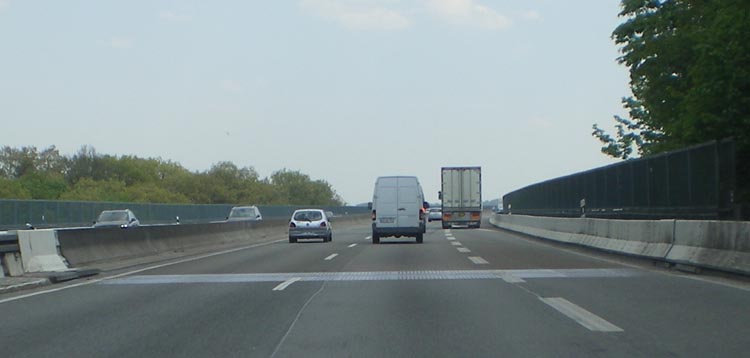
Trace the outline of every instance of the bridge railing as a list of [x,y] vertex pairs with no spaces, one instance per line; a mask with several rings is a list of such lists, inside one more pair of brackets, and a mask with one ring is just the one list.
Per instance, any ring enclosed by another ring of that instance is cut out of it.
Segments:
[[730,140],[705,143],[684,149],[627,161],[537,183],[509,193],[503,197],[504,211],[510,213],[543,216],[591,217],[633,219],[681,218],[686,219],[734,219],[739,215],[735,201],[736,187],[735,144]]

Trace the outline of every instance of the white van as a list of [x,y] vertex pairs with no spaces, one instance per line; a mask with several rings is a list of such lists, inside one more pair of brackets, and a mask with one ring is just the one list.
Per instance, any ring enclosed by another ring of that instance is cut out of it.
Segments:
[[425,209],[428,205],[424,200],[424,194],[417,178],[413,176],[386,176],[376,179],[372,205],[372,244],[379,244],[380,238],[392,236],[399,237],[403,236],[416,238],[417,243],[423,243]]

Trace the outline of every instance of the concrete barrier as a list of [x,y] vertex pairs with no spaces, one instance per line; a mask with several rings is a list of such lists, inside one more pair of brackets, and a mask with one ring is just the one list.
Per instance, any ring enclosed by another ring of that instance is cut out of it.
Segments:
[[[59,229],[58,234],[62,254],[72,266],[76,267],[114,260],[158,255],[162,253],[178,251],[203,246],[214,246],[230,244],[243,245],[266,241],[287,233],[288,219],[273,219],[258,222],[247,221],[195,224],[144,226],[126,229],[114,228],[99,228]],[[360,222],[369,222],[369,215],[353,215],[334,218],[333,225],[335,231],[337,226]]]
[[675,227],[675,243],[665,258],[670,262],[722,270],[750,275],[750,222],[714,221],[686,221],[678,220]]
[[674,238],[674,220],[659,220],[655,221],[639,220],[611,220],[603,219],[542,217],[515,215],[494,215],[491,219],[491,223],[495,226],[537,237],[568,243],[597,248],[603,250],[646,257],[663,259],[669,251]]
[[28,230],[18,231],[18,239],[24,272],[30,273],[37,272],[66,271],[69,269],[63,257],[58,254],[58,243],[56,231],[52,229],[45,230]]
[[537,237],[595,248],[613,252],[661,260],[671,263],[719,270],[750,275],[750,222],[667,220],[620,220],[573,218],[539,217],[518,215],[495,215],[490,218],[491,224],[497,227]]

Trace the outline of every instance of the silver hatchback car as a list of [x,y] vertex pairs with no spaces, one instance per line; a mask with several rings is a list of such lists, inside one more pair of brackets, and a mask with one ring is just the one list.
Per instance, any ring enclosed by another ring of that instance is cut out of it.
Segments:
[[289,225],[289,243],[295,243],[299,239],[322,238],[324,243],[332,241],[332,228],[329,219],[324,211],[319,209],[301,209],[295,211],[292,215]]

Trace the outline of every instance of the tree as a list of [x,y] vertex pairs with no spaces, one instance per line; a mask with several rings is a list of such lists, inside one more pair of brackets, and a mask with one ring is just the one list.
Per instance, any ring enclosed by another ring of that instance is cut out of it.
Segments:
[[53,200],[57,200],[64,192],[68,191],[69,187],[61,174],[46,174],[38,172],[32,172],[26,174],[19,179],[18,183],[30,194],[32,199]]
[[70,191],[63,193],[59,198],[63,200],[86,201],[98,201],[121,202],[125,202],[129,201],[129,196],[124,182],[113,180],[103,180],[97,181],[90,178],[81,178],[73,187]]
[[276,187],[284,202],[291,204],[306,205],[313,205],[334,206],[342,204],[340,198],[334,191],[328,183],[322,180],[312,181],[309,176],[298,171],[291,171],[285,169],[274,172],[271,176],[271,183]]
[[629,67],[632,96],[623,99],[624,106],[628,111],[630,118],[615,117],[617,132],[613,137],[594,124],[592,134],[604,144],[602,152],[610,156],[626,159],[632,155],[634,148],[641,155],[653,154],[711,140],[734,137],[738,148],[738,162],[746,162],[750,155],[750,40],[750,1],[740,0],[622,0],[620,16],[628,19],[612,32],[615,43],[622,46],[619,62]]
[[0,199],[31,199],[32,197],[30,193],[23,187],[19,181],[0,177]]

